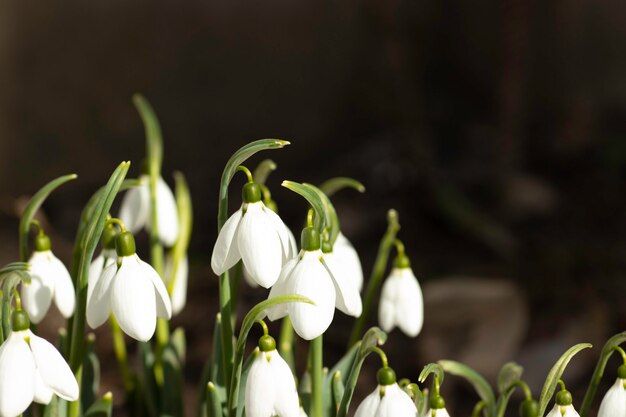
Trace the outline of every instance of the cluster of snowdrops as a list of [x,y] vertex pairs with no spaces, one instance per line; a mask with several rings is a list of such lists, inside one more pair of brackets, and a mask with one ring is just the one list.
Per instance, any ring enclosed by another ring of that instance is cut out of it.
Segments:
[[[217,239],[211,257],[211,269],[219,277],[220,305],[216,316],[213,348],[201,379],[196,414],[200,417],[298,417],[346,417],[363,362],[373,352],[379,359],[378,384],[356,409],[355,417],[444,417],[449,415],[440,389],[446,374],[468,379],[479,396],[473,416],[503,417],[515,390],[520,387],[524,397],[518,409],[522,417],[542,417],[554,396],[550,417],[579,416],[562,376],[572,356],[591,345],[582,343],[567,350],[554,364],[537,400],[522,378],[523,368],[512,361],[501,368],[495,391],[483,377],[464,364],[446,359],[425,366],[415,381],[397,378],[382,347],[389,333],[396,326],[409,337],[417,337],[423,325],[423,296],[402,243],[397,236],[400,227],[397,213],[391,209],[366,290],[359,255],[343,232],[330,198],[341,189],[365,190],[358,181],[343,177],[331,179],[318,186],[284,180],[282,186],[304,197],[310,209],[302,214],[303,226],[298,241],[278,215],[278,205],[264,182],[277,165],[265,159],[252,172],[243,164],[257,152],[285,147],[289,142],[265,138],[240,148],[228,160],[220,183]],[[146,160],[138,179],[126,179],[130,162],[120,164],[103,187],[96,191],[85,207],[79,221],[72,261],[69,269],[54,255],[51,240],[34,216],[48,195],[75,175],[56,178],[33,195],[22,216],[19,229],[20,261],[1,268],[2,314],[0,357],[0,417],[13,417],[23,414],[49,416],[111,416],[113,409],[111,392],[101,395],[95,338],[88,331],[109,322],[115,351],[126,394],[125,405],[133,416],[183,416],[185,412],[182,392],[186,346],[183,329],[170,329],[168,320],[185,307],[188,269],[187,250],[192,227],[191,200],[183,174],[177,173],[174,193],[160,175],[163,153],[160,127],[152,108],[142,96],[133,97],[146,129]],[[617,380],[600,402],[599,417],[626,417],[626,353],[619,347],[626,339],[626,333],[620,333],[606,342],[579,412],[584,417],[588,414],[610,356],[617,352],[625,363],[617,369]],[[356,319],[345,356],[331,368],[324,366],[323,335],[333,321],[335,309]],[[243,279],[250,285],[270,289],[266,299],[259,302],[239,321],[235,315],[237,287]],[[56,346],[35,334],[53,303],[68,321]],[[240,208],[229,216],[229,187],[238,171],[246,175]],[[307,369],[298,373],[293,352],[296,336],[309,342]],[[256,323],[264,331],[255,348],[245,359],[248,334]],[[129,338],[137,340],[140,369],[131,368],[126,348]],[[134,236],[144,230],[149,234],[149,256],[139,255]],[[281,322],[278,343],[270,333],[265,319]],[[376,301],[379,327],[365,329]],[[123,193],[117,217],[110,214],[118,193]],[[430,375],[431,386],[423,386]]]

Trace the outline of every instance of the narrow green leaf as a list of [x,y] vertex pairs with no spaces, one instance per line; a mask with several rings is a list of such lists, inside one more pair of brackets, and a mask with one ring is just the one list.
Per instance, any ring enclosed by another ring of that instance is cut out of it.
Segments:
[[365,193],[365,186],[360,182],[352,178],[346,177],[336,177],[328,180],[321,184],[319,187],[322,192],[329,197],[333,195],[337,192],[345,188],[351,188],[361,193]]
[[345,390],[345,386],[343,382],[342,375],[341,371],[336,371],[332,377],[332,402],[333,410],[332,414],[327,415],[331,416],[335,414],[339,408],[343,394]]
[[221,404],[216,386],[211,382],[209,382],[206,387],[206,413],[207,417],[221,417],[223,416]]
[[489,415],[491,415],[495,409],[495,397],[492,389],[488,382],[477,372],[464,364],[455,361],[447,360],[440,360],[438,362],[446,373],[458,376],[463,378],[470,382],[481,399],[485,404]]
[[[303,185],[310,187],[319,197],[322,202],[324,208],[325,226],[327,228],[329,235],[329,240],[331,244],[334,244],[339,233],[340,227],[339,220],[335,209],[333,205],[327,195],[323,193],[320,189],[311,184],[305,183]],[[321,221],[316,217],[315,221],[317,225]]]
[[233,371],[230,381],[231,381],[228,397],[228,409],[227,413],[232,417],[236,417],[236,402],[238,398],[245,346],[248,334],[255,322],[265,315],[266,310],[277,305],[290,302],[304,302],[310,304],[315,304],[311,299],[295,294],[282,295],[271,298],[256,304],[247,314],[243,319],[239,336],[237,339],[236,346]]
[[300,195],[306,199],[315,212],[315,226],[317,230],[321,235],[325,227],[329,227],[332,222],[328,209],[328,205],[323,200],[318,189],[308,184],[301,184],[291,181],[283,181],[281,185],[286,188]]
[[185,257],[187,256],[187,252],[192,230],[193,218],[191,197],[187,183],[183,174],[179,172],[174,172],[175,181],[176,199],[178,215],[179,229],[179,236],[172,250],[172,267],[170,275],[167,279],[168,285],[167,284],[168,294],[172,295],[178,270]]
[[[325,400],[330,398],[333,391],[333,380],[335,373],[341,375],[341,381],[343,388],[341,397],[345,391],[345,386],[350,375],[350,371],[357,356],[361,343],[357,343],[350,349],[328,373],[329,376],[324,380],[324,387],[323,396]],[[341,398],[333,405],[329,400],[325,405],[325,415],[331,416],[335,415],[340,404]]]
[[345,388],[336,417],[346,417],[348,410],[358,379],[362,365],[365,359],[372,351],[373,347],[384,344],[387,338],[387,334],[377,327],[372,327],[366,332],[361,341],[356,343],[357,349],[357,356],[353,362],[347,379],[345,383]]
[[155,172],[159,174],[161,169],[163,150],[161,128],[153,108],[149,102],[140,94],[134,94],[132,98],[134,104],[141,117],[144,125],[146,137],[146,153],[149,164],[149,169],[150,173]]
[[43,203],[50,193],[63,184],[78,177],[76,174],[70,174],[68,175],[62,176],[53,180],[40,189],[30,200],[25,209],[21,217],[19,227],[19,237],[20,259],[21,261],[26,262],[29,257],[29,253],[28,236],[32,221],[36,212]]
[[95,350],[95,335],[92,333],[88,335],[87,340],[85,356],[83,361],[80,396],[81,406],[82,410],[88,410],[96,401],[100,386],[100,363]]
[[3,275],[12,272],[17,272],[19,271],[28,272],[30,267],[28,262],[14,262],[6,265],[1,269],[0,270],[0,280],[4,279],[3,278]]
[[139,355],[142,367],[142,371],[140,374],[140,383],[141,389],[140,393],[141,397],[140,399],[145,405],[150,416],[158,416],[158,404],[159,392],[153,369],[155,364],[155,357],[153,352],[149,343],[143,342],[138,342],[138,355]]
[[169,344],[162,353],[161,359],[164,375],[163,386],[161,390],[161,406],[160,410],[161,414],[168,414],[174,416],[184,416],[183,397],[184,378],[182,372],[182,365],[176,352],[173,346]]
[[51,400],[49,404],[45,405],[43,415],[43,417],[59,417],[60,413],[59,412],[59,402],[63,402],[55,395],[53,395]]
[[417,380],[421,383],[424,383],[430,374],[434,374],[437,378],[440,384],[442,384],[445,376],[445,373],[442,366],[438,363],[430,363],[425,365],[420,374]]
[[513,384],[520,380],[523,373],[523,367],[518,364],[514,362],[508,362],[501,368],[498,374],[497,381],[498,392],[502,394],[509,390]]
[[178,327],[171,335],[170,340],[170,345],[174,350],[182,365],[185,361],[186,355],[186,338],[184,329],[182,327]]
[[111,392],[107,392],[104,396],[97,401],[88,409],[84,415],[84,417],[111,417],[113,409],[113,396]]
[[268,177],[277,167],[276,163],[270,159],[265,159],[259,163],[253,172],[253,178],[254,182],[260,185],[265,185],[266,181]]
[[548,374],[539,398],[539,410],[538,415],[543,416],[548,404],[555,392],[558,382],[565,370],[572,357],[582,350],[593,347],[588,343],[580,343],[568,349],[558,360]]

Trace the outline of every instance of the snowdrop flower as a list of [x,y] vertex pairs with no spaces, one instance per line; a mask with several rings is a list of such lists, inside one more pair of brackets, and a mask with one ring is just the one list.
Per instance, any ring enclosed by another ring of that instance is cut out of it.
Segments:
[[359,293],[362,289],[363,283],[363,273],[361,263],[357,252],[349,240],[340,232],[339,233],[333,246],[333,250],[335,257],[341,260],[342,268],[345,269],[345,274],[346,278],[352,281],[353,284],[357,289]]
[[[572,405],[572,397],[569,391],[563,389],[557,393],[556,398],[555,404],[552,410],[548,413],[546,417],[579,417],[579,415]],[[611,417],[617,417],[616,415]]]
[[251,366],[246,380],[245,395],[245,412],[247,417],[272,417],[277,415],[281,417],[297,417],[301,415],[298,396],[293,375],[288,365],[276,350],[275,340],[270,335],[263,335],[259,341],[259,351]]
[[243,186],[243,205],[226,222],[220,231],[212,253],[211,266],[214,273],[220,275],[233,267],[241,258],[246,269],[256,283],[267,289],[276,283],[284,263],[296,255],[296,246],[291,234],[278,215],[267,207],[261,200],[261,187],[252,181]]
[[54,346],[44,339],[37,336],[29,330],[30,323],[27,315],[24,311],[16,310],[13,314],[13,331],[0,347],[0,413],[0,417],[14,417],[22,414],[33,401],[47,405],[51,401],[53,393],[66,400],[71,401],[77,400],[79,396],[79,390],[77,382],[69,367],[61,355]]
[[406,334],[411,337],[417,336],[421,330],[423,323],[423,298],[420,286],[410,266],[410,262],[408,258],[403,252],[400,251],[395,261],[395,266],[391,272],[390,276],[386,279],[383,285],[379,307],[379,322],[382,329],[387,333],[397,326]]
[[[297,250],[295,244],[295,238],[292,233],[288,227],[286,227],[286,231],[288,232],[289,236],[290,246],[290,250],[288,258],[291,259],[295,257],[297,253]],[[244,264],[243,271],[243,276],[247,284],[252,287],[255,288],[259,287],[259,284],[255,280],[252,275],[248,272]]]
[[[149,230],[151,226],[151,215],[149,181],[149,175],[143,174],[139,177],[140,185],[129,190],[125,194],[120,207],[119,218],[128,228],[131,232],[135,233],[144,227]],[[159,177],[157,181],[156,194],[158,235],[160,240],[167,246],[173,246],[178,238],[179,231],[178,216],[178,212],[175,198],[173,193],[163,178]]]
[[362,312],[362,302],[360,294],[357,279],[354,274],[355,274],[354,264],[341,255],[343,252],[336,252],[335,247],[331,247],[329,242],[322,243],[323,259],[331,274],[337,295],[336,300],[336,307],[345,314],[355,317],[359,317]]
[[94,289],[103,272],[107,267],[116,263],[117,255],[115,248],[115,243],[118,233],[116,228],[112,225],[108,225],[102,232],[101,242],[102,250],[100,254],[94,259],[90,265],[88,273],[88,294],[87,299],[90,299]]
[[167,256],[165,260],[165,266],[164,268],[168,286],[170,285],[172,279],[175,279],[171,294],[172,315],[177,315],[182,311],[186,304],[186,299],[189,267],[188,264],[188,259],[186,255],[184,255],[175,271],[176,275],[174,278],[173,263],[173,259],[171,256]]
[[338,297],[347,298],[342,294],[337,295],[336,287],[341,291],[342,287],[337,285],[330,270],[326,267],[321,249],[319,233],[312,227],[307,227],[302,230],[301,242],[302,250],[298,256],[285,264],[278,280],[271,290],[268,299],[282,294],[297,294],[309,298],[314,304],[297,302],[293,303],[283,303],[267,310],[268,318],[273,321],[283,317],[289,315],[294,329],[299,336],[307,340],[311,340],[319,336],[326,331],[332,321]]
[[356,410],[355,417],[417,417],[417,410],[415,404],[407,393],[400,388],[396,382],[395,372],[390,367],[383,367],[378,371],[377,378],[379,384],[375,390],[365,398]]
[[33,323],[40,323],[49,309],[53,299],[58,309],[65,318],[69,318],[73,314],[75,307],[75,292],[71,277],[67,269],[61,261],[52,253],[50,239],[41,230],[34,242],[35,249],[29,260],[30,267],[31,283],[22,283],[21,294],[24,309],[30,316]]
[[621,365],[618,369],[618,377],[615,383],[606,393],[601,403],[598,413],[598,417],[622,417],[626,416],[626,392],[624,385],[626,382],[626,365]]
[[150,265],[139,258],[135,251],[135,242],[132,233],[128,231],[122,231],[116,238],[117,263],[107,267],[101,275],[87,300],[86,318],[90,327],[95,328],[103,324],[108,318],[111,311],[124,332],[134,339],[141,341],[148,341],[154,334],[156,327],[156,316],[166,319],[171,318],[172,312],[171,302],[164,284],[157,272]]

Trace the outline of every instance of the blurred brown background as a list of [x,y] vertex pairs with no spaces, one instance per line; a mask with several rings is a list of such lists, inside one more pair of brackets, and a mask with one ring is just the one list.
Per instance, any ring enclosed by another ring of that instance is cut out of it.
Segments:
[[[526,376],[537,395],[552,362],[571,344],[590,340],[597,349],[579,355],[566,375],[578,403],[602,342],[625,327],[626,201],[623,194],[626,177],[626,24],[626,3],[617,0],[539,1],[494,1],[368,0],[359,2],[95,1],[51,0],[44,2],[4,1],[0,7],[0,188],[2,262],[15,261],[18,197],[32,193],[53,177],[76,171],[80,178],[56,191],[44,207],[61,257],[67,261],[81,206],[121,160],[132,160],[135,176],[144,152],[143,128],[129,97],[139,91],[150,100],[160,118],[165,142],[164,176],[171,183],[171,171],[182,170],[189,180],[195,206],[195,231],[191,247],[191,294],[187,310],[173,322],[187,327],[190,350],[188,373],[190,415],[200,368],[210,349],[210,327],[217,308],[216,282],[208,263],[214,241],[218,181],[229,154],[248,141],[268,137],[292,140],[290,148],[256,157],[251,165],[269,156],[280,166],[269,182],[285,220],[295,231],[305,215],[303,202],[278,186],[283,178],[316,183],[343,174],[361,180],[369,190],[363,196],[347,190],[334,198],[345,233],[359,250],[367,277],[385,224],[385,211],[392,206],[399,211],[404,239],[426,296],[425,332],[413,341],[394,330],[387,347],[399,374],[415,379],[424,363],[441,358],[464,360],[493,380],[500,365],[513,358],[526,366]],[[338,313],[327,338],[329,366],[341,355],[352,320]],[[466,415],[476,399],[466,385],[447,379],[444,390],[449,408]],[[121,388],[112,360],[103,381],[103,390]],[[264,291],[245,288],[241,310],[265,297]],[[111,360],[108,329],[99,330],[104,360]],[[365,373],[357,397],[374,389],[374,373]],[[231,208],[238,206],[241,178],[234,181]],[[607,386],[617,364],[609,364]]]

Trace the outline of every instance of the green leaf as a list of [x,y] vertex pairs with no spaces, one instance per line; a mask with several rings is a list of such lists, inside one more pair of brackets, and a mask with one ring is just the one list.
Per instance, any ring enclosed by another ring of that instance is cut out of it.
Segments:
[[321,184],[319,187],[322,192],[329,197],[333,195],[337,192],[345,188],[351,188],[361,193],[365,193],[365,186],[360,182],[354,179],[347,177],[336,177],[328,180]]
[[345,388],[336,417],[345,417],[347,413],[358,379],[362,365],[365,359],[372,351],[373,347],[384,344],[387,338],[387,334],[377,327],[372,327],[366,332],[361,341],[356,343],[357,351],[357,356],[353,362],[347,379],[345,383]]
[[447,360],[440,360],[438,362],[446,373],[458,376],[463,378],[470,382],[481,399],[484,402],[487,409],[488,415],[492,415],[495,408],[495,397],[492,389],[488,382],[477,372],[464,364],[455,361]]
[[107,392],[102,398],[97,401],[88,409],[84,415],[84,417],[111,417],[113,409],[113,396],[111,392]]
[[331,416],[335,415],[342,399],[333,403],[329,400],[333,391],[334,378],[337,373],[341,376],[342,392],[341,397],[343,397],[343,392],[345,392],[345,386],[350,375],[350,371],[359,351],[360,343],[357,343],[349,350],[329,372],[328,377],[324,379],[323,397],[325,401],[325,405],[324,409],[325,415]]
[[89,334],[87,340],[86,351],[83,363],[80,394],[81,408],[85,410],[89,409],[91,405],[95,403],[98,393],[100,385],[100,363],[95,350],[95,334]]
[[143,342],[138,342],[138,352],[142,367],[142,371],[139,376],[141,389],[138,393],[140,396],[139,400],[143,402],[147,408],[149,416],[156,416],[158,413],[158,402],[159,394],[158,385],[156,381],[154,373],[155,357],[153,352],[149,343]]
[[184,416],[183,397],[184,378],[182,372],[182,365],[175,349],[170,343],[162,353],[161,359],[164,375],[163,386],[161,392],[161,406],[160,410],[161,414],[168,414],[174,416]]
[[6,265],[1,269],[0,270],[0,280],[4,279],[3,278],[3,275],[6,274],[13,272],[28,272],[30,267],[29,263],[27,262],[14,262]]
[[154,171],[158,175],[160,174],[163,154],[163,150],[161,128],[153,108],[149,102],[140,94],[134,94],[132,98],[134,104],[141,117],[144,125],[146,137],[146,153],[149,166],[149,172],[151,175]]
[[14,295],[14,291],[21,282],[30,283],[30,274],[16,264],[14,267],[8,268],[8,272],[3,273],[0,277],[0,281],[2,293],[2,330],[3,340],[11,333],[11,308]]
[[186,341],[185,332],[182,327],[178,327],[171,335],[169,344],[174,350],[181,364],[185,362],[186,354]]
[[[325,227],[327,228],[329,235],[328,241],[333,245],[339,233],[340,226],[337,214],[335,209],[333,205],[327,195],[323,193],[320,189],[311,184],[305,183],[303,185],[310,187],[313,191],[317,193],[319,197],[322,202],[324,209]],[[317,226],[321,222],[317,216],[315,220]]]
[[19,227],[19,236],[20,260],[24,262],[28,261],[29,255],[28,236],[32,221],[36,212],[43,203],[50,193],[63,184],[78,177],[76,174],[69,174],[55,179],[50,182],[33,195],[26,207],[21,217]]
[[304,197],[310,205],[315,210],[315,226],[317,231],[322,235],[324,228],[332,226],[333,219],[331,218],[332,214],[329,210],[329,205],[324,200],[319,189],[309,184],[301,184],[291,181],[283,181],[281,185],[286,188]]
[[559,380],[564,372],[568,364],[573,357],[575,355],[582,350],[593,347],[588,343],[580,343],[570,348],[562,355],[549,372],[540,395],[538,403],[539,403],[539,410],[538,415],[543,416],[549,402],[554,394],[556,388]]
[[59,402],[63,402],[64,401],[59,401],[59,398],[55,395],[53,395],[51,400],[49,404],[45,405],[43,415],[43,417],[59,417],[60,413],[59,414],[59,409],[60,407]]
[[615,351],[615,348],[626,342],[626,332],[622,332],[611,337],[605,344],[602,350],[587,390],[580,408],[580,417],[586,417],[591,407],[593,400],[603,376],[608,361]]
[[187,256],[187,252],[192,230],[193,220],[191,197],[187,183],[183,174],[179,172],[174,173],[176,188],[176,199],[178,215],[179,229],[179,236],[172,250],[172,265],[171,274],[167,279],[167,289],[170,296],[172,295],[178,270],[183,260]]
[[335,414],[339,408],[343,394],[345,390],[345,386],[342,377],[341,371],[336,371],[332,377],[332,404],[333,408],[332,413],[327,415],[331,416]]
[[254,182],[260,185],[265,185],[266,181],[268,177],[277,167],[276,163],[270,159],[265,159],[259,163],[253,172],[253,178]]
[[438,363],[430,363],[425,365],[420,374],[417,380],[421,383],[424,383],[429,375],[433,374],[437,377],[439,384],[442,384],[445,376],[445,373],[442,366]]
[[310,304],[315,304],[311,299],[295,294],[282,295],[271,298],[256,304],[247,314],[243,320],[240,333],[236,343],[234,366],[229,390],[228,401],[228,414],[232,417],[236,417],[236,402],[238,398],[245,346],[248,334],[255,322],[265,315],[266,310],[277,305],[290,302],[304,302]]
[[497,381],[498,392],[502,394],[509,390],[512,386],[514,384],[519,381],[523,373],[523,367],[518,364],[514,362],[508,362],[501,368],[498,374]]
[[207,417],[222,417],[223,415],[221,403],[218,392],[217,387],[211,382],[209,382],[206,387],[206,413]]

